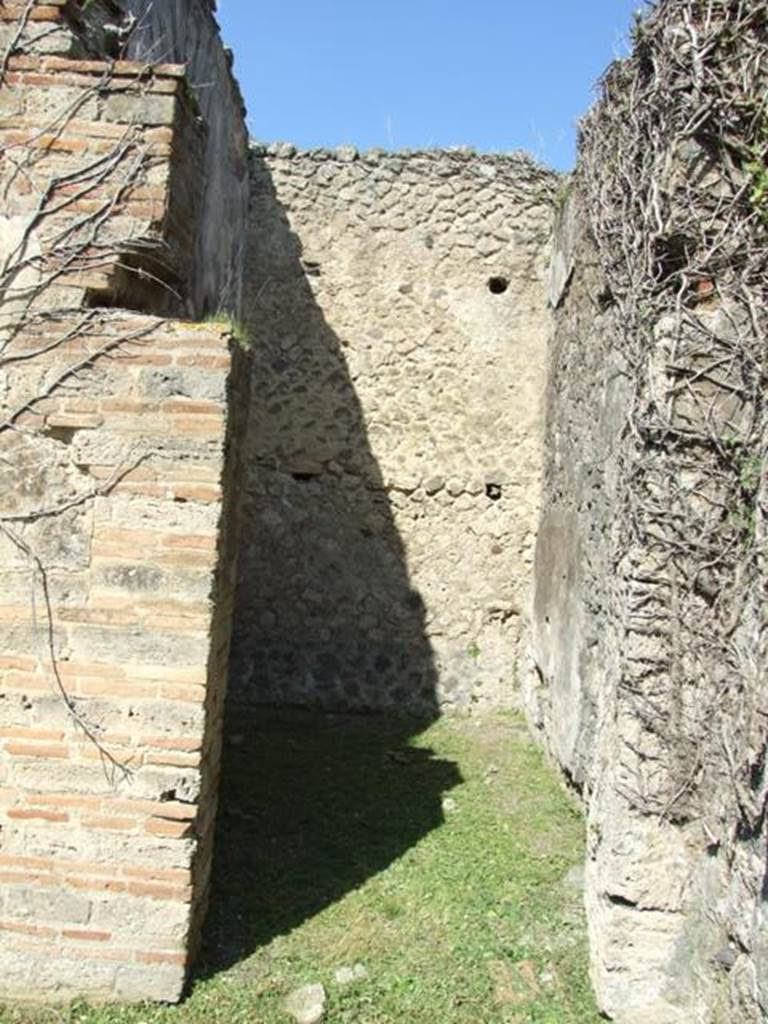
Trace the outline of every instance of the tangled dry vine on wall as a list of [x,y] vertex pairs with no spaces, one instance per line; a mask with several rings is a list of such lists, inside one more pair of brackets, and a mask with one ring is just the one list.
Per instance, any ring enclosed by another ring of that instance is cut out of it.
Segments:
[[[66,534],[68,514],[109,493],[118,482],[152,454],[128,444],[116,458],[118,468],[99,485],[82,469],[68,444],[67,428],[57,428],[45,414],[70,395],[72,408],[77,408],[77,388],[88,377],[136,348],[154,325],[123,330],[111,309],[84,308],[83,299],[93,281],[102,283],[121,273],[151,276],[134,258],[147,244],[146,234],[133,231],[124,205],[146,185],[159,162],[138,126],[129,125],[97,153],[80,154],[62,142],[91,102],[108,93],[115,80],[114,63],[108,62],[95,86],[75,90],[75,97],[33,130],[21,124],[17,138],[3,145],[0,186],[10,234],[0,268],[0,392],[0,478],[5,497],[0,503],[0,532],[28,565],[30,606],[36,655],[74,722],[97,747],[109,772],[124,776],[129,770],[103,744],[98,723],[87,718],[67,691],[59,667],[56,639],[57,600],[50,587],[50,566],[40,545],[54,520]],[[23,89],[14,79],[14,57],[30,52],[43,35],[31,33],[29,20],[34,4],[29,0],[0,59],[0,90]],[[147,70],[120,87],[141,95],[151,73]],[[153,253],[162,244],[152,239]],[[19,495],[27,501],[19,509]]]
[[[759,698],[765,641],[766,373],[768,311],[768,8],[751,0],[676,0],[661,4],[637,24],[634,56],[613,66],[604,77],[602,99],[582,125],[580,188],[607,281],[600,303],[613,316],[634,395],[624,445],[624,501],[616,580],[626,629],[648,648],[621,680],[624,692],[646,733],[645,773],[635,771],[636,785],[625,795],[638,809],[682,821],[705,816],[707,795],[728,790],[735,797],[744,835],[759,833],[765,813],[765,730],[768,711]],[[665,690],[664,678],[672,681],[674,695]]]

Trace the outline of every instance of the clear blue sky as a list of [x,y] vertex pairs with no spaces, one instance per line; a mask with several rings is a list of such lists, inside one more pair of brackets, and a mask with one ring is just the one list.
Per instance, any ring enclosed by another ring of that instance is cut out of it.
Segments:
[[288,140],[302,147],[354,144],[359,147],[412,148],[470,145],[482,151],[506,151],[522,148],[559,170],[573,166],[575,123],[592,102],[595,82],[611,59],[623,53],[633,13],[643,0],[327,0],[219,0],[218,16],[225,40],[236,51],[235,69],[245,97],[252,137],[266,141]]

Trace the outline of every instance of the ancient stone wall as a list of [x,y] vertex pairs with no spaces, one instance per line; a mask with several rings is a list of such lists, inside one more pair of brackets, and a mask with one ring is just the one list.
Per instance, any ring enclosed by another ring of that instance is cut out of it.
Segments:
[[[232,702],[420,712],[515,702],[518,670],[532,723],[586,804],[590,834],[586,882],[595,987],[604,1010],[622,1024],[757,1024],[768,1016],[766,921],[766,471],[765,363],[768,197],[765,147],[766,9],[740,0],[662,0],[638,29],[634,56],[612,68],[583,130],[580,165],[571,189],[527,158],[455,151],[403,153],[247,148],[241,102],[208,0],[20,0],[0,5],[0,568],[0,996],[66,999],[70,996],[178,999],[205,912],[231,618],[235,607]],[[181,320],[241,312],[253,347],[248,359],[227,327]],[[525,636],[535,534],[535,595],[530,648]],[[545,306],[553,211],[558,223]]]
[[768,1015],[766,936],[766,588],[766,477],[765,363],[768,206],[757,183],[765,158],[768,14],[759,5],[682,2],[660,3],[637,31],[635,53],[605,75],[602,97],[583,125],[579,169],[558,223],[551,298],[557,309],[549,382],[544,501],[537,542],[533,651],[537,670],[527,679],[526,694],[532,721],[586,802],[589,829],[586,892],[594,986],[604,1011],[621,1024],[756,1024]]
[[359,155],[353,150],[297,152],[289,145],[252,149],[252,207],[247,266],[246,317],[253,344],[253,413],[248,444],[248,501],[237,605],[233,698],[244,701],[316,704],[327,707],[432,711],[479,702],[507,704],[513,699],[518,642],[527,605],[542,452],[542,409],[548,324],[544,287],[555,177],[523,156],[482,156],[462,151]]
[[[139,311],[183,313],[189,307],[194,290],[194,225],[201,212],[203,190],[199,170],[206,132],[184,86],[184,68],[179,65],[157,65],[149,75],[133,61],[116,61],[105,71],[104,61],[21,54],[11,59],[2,87],[2,139],[7,157],[5,180],[10,184],[0,224],[0,251],[14,277],[2,295],[2,326],[10,327],[22,319],[30,303],[56,309],[124,305]],[[58,258],[54,280],[48,281],[52,257]],[[38,213],[41,195],[47,205]],[[62,239],[59,251],[49,252]]]
[[[5,47],[0,76],[3,211],[0,227],[0,981],[1,997],[64,1000],[73,997],[176,1000],[194,955],[205,908],[216,802],[221,722],[228,657],[237,536],[238,454],[248,412],[246,358],[227,327],[153,316],[196,309],[199,278],[195,244],[208,199],[203,175],[208,131],[180,65],[150,65],[93,53],[114,3],[3,5],[0,20]],[[231,249],[223,250],[220,282],[232,272]]]

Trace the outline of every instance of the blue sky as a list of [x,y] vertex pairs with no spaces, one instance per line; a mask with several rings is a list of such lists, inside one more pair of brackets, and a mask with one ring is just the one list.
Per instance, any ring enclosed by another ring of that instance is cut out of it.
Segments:
[[564,171],[573,165],[576,121],[592,102],[596,80],[613,57],[624,53],[629,26],[640,0],[338,0],[219,0],[218,16],[225,40],[236,52],[235,70],[246,98],[251,134],[262,141],[291,141],[302,147],[354,144],[359,147],[412,148],[470,145],[482,151],[527,150],[544,162]]

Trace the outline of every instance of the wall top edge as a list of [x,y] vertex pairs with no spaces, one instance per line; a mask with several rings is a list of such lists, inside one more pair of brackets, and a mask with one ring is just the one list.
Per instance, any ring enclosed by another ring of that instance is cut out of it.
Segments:
[[351,144],[331,148],[320,147],[303,149],[287,142],[267,143],[251,139],[249,145],[251,157],[265,157],[269,159],[329,161],[339,163],[350,163],[358,161],[373,164],[389,160],[420,160],[451,161],[468,164],[481,163],[510,166],[524,166],[535,172],[560,178],[568,176],[541,163],[523,149],[506,152],[483,152],[467,146],[436,148],[387,150],[379,147],[361,151]]

